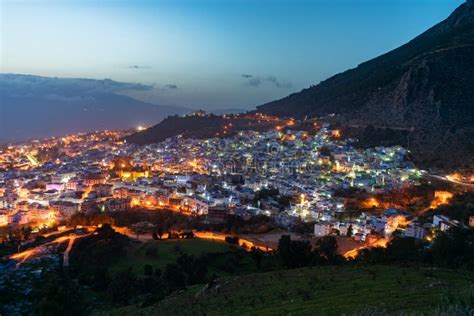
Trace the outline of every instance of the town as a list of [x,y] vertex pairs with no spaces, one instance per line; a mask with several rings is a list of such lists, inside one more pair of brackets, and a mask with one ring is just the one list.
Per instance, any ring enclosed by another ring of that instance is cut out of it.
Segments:
[[[299,131],[291,129],[295,122],[291,118],[283,129],[280,125],[269,131],[259,132],[249,130],[236,132],[232,136],[201,139],[185,138],[179,135],[155,144],[140,146],[128,143],[123,138],[132,131],[106,131],[33,141],[7,147],[0,152],[0,227],[29,227],[33,234],[63,225],[75,214],[113,213],[139,209],[154,212],[170,210],[198,218],[205,223],[223,223],[228,215],[238,216],[245,220],[257,216],[267,216],[280,230],[289,231],[300,224],[311,225],[308,236],[319,237],[330,235],[343,236],[363,245],[384,245],[394,233],[421,239],[431,239],[433,232],[463,224],[444,216],[435,216],[431,223],[418,223],[417,218],[423,205],[410,210],[396,207],[377,198],[395,191],[418,187],[426,176],[426,171],[417,169],[407,157],[407,151],[400,146],[363,149],[354,147],[356,140],[341,138],[341,131],[332,129],[326,124],[315,124],[311,130]],[[428,208],[448,203],[454,193],[436,190],[430,198],[431,204]],[[355,206],[344,192],[353,192],[358,199]],[[224,129],[233,125],[230,117]],[[355,255],[352,249],[348,249],[347,256]],[[199,111],[190,115],[206,115]],[[474,217],[468,223],[474,226]]]

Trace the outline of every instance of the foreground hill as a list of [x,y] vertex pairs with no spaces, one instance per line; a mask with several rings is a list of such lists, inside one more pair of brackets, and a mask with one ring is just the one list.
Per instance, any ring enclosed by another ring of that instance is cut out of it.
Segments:
[[471,274],[438,269],[406,268],[391,266],[352,267],[348,266],[332,267],[319,267],[254,274],[220,279],[213,285],[191,287],[187,290],[170,296],[155,305],[147,307],[131,306],[104,313],[108,315],[296,315],[374,315],[376,311],[385,315],[392,313],[423,313],[433,316],[438,308],[447,309],[449,305],[455,305],[460,295],[472,293]]
[[406,131],[407,143],[420,161],[434,166],[447,158],[459,158],[455,163],[474,164],[474,57],[474,0],[469,0],[458,8],[444,21],[436,25],[406,44],[390,52],[362,64],[355,68],[334,76],[316,85],[284,98],[259,106],[257,111],[283,116],[293,116],[298,118],[323,116],[334,113],[338,115],[334,121],[362,129],[369,125]]

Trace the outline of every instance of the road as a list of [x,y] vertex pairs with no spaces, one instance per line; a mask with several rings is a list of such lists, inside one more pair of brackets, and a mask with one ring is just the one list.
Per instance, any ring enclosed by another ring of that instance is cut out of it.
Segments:
[[[268,247],[265,243],[260,241],[256,238],[243,236],[237,236],[239,239],[239,245],[244,246],[249,249],[255,247],[263,251],[271,251],[272,249]],[[148,233],[144,233],[137,235],[128,228],[114,226],[113,229],[122,234],[126,235],[130,238],[138,240],[143,242],[153,240],[152,234]],[[193,231],[195,238],[217,240],[225,242],[226,237],[233,237],[230,235],[216,232],[202,231]],[[162,238],[167,239],[167,234],[164,234]]]
[[52,247],[67,241],[68,245],[66,249],[63,254],[63,266],[69,266],[69,254],[73,246],[76,239],[84,237],[90,235],[90,233],[84,235],[72,234],[64,236],[58,237],[52,241],[43,244],[38,246],[9,256],[10,259],[17,260],[16,268],[18,268],[29,259],[37,257],[43,255],[48,255],[52,253]]
[[463,186],[465,188],[470,190],[474,190],[474,184],[470,183],[467,183],[455,180],[456,179],[451,179],[445,176],[435,175],[432,174],[427,176],[439,180]]
[[[90,232],[83,234],[73,233],[55,238],[53,241],[47,242],[38,246],[9,256],[9,258],[18,261],[15,268],[18,268],[28,260],[44,255],[54,254],[53,247],[65,242],[68,242],[67,247],[63,253],[63,266],[68,267],[70,263],[69,256],[71,250],[76,240],[88,236],[97,228],[92,226],[82,227]],[[271,251],[272,249],[263,241],[251,236],[237,236],[239,239],[239,245],[249,249],[253,247],[263,251]],[[226,237],[232,237],[231,235],[221,233],[205,231],[194,231],[195,238],[214,240],[225,242]],[[152,235],[149,233],[139,234],[138,238],[134,232],[125,227],[117,227],[113,226],[114,230],[131,238],[144,242],[153,240]],[[71,232],[75,229],[73,227],[57,233],[64,233],[70,230]],[[56,233],[49,233],[48,236],[54,236]],[[166,238],[166,234],[162,237]]]

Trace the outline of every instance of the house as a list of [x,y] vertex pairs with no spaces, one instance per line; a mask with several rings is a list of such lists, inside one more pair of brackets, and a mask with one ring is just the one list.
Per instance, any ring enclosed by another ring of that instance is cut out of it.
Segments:
[[418,239],[423,239],[425,235],[425,229],[422,227],[418,225],[419,224],[415,222],[411,222],[406,228],[404,232],[404,236],[406,237],[410,237]]
[[377,232],[385,232],[387,225],[387,220],[386,220],[382,218],[375,217],[373,218],[372,219],[372,224]]
[[79,211],[79,205],[75,203],[67,201],[54,201],[50,202],[50,209],[61,218],[63,219],[67,219],[71,217],[74,214]]
[[106,204],[107,209],[111,212],[127,211],[130,210],[131,206],[131,198],[114,198],[109,200],[108,200]]
[[194,213],[200,215],[206,214],[208,213],[209,205],[205,202],[199,199],[199,198],[198,198],[187,197],[183,198],[180,205],[183,210]]
[[442,231],[446,231],[451,228],[460,225],[459,221],[455,220],[452,220],[446,216],[440,215],[434,215],[433,220],[433,227],[438,228]]
[[452,221],[444,221],[440,222],[440,227],[439,227],[441,231],[446,231],[453,227],[459,226],[459,222],[455,220],[450,220]]
[[330,235],[334,226],[334,224],[333,223],[323,222],[319,222],[321,223],[316,223],[314,227],[314,234],[316,237],[320,237]]
[[98,192],[96,193],[100,196],[111,196],[112,194],[112,190],[113,186],[110,184],[104,184],[98,183],[100,184],[95,184],[92,186],[92,190]]
[[446,216],[440,215],[434,215],[433,217],[433,221],[432,223],[433,227],[439,228],[442,221],[447,221],[451,220]]
[[223,223],[228,213],[228,209],[223,205],[221,205],[217,206],[209,207],[207,217],[209,223]]

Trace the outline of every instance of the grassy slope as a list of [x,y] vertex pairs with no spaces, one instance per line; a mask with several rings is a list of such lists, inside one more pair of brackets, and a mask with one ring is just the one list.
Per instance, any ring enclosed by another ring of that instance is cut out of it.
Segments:
[[[155,268],[163,269],[167,264],[174,263],[181,253],[198,256],[211,253],[220,254],[215,260],[225,260],[225,254],[231,250],[230,246],[224,242],[199,239],[191,239],[187,240],[172,240],[152,241],[145,243],[133,244],[128,251],[128,255],[117,262],[113,269],[117,270],[132,266],[134,272],[138,274],[143,274],[143,265],[150,264]],[[157,256],[146,255],[148,249],[156,249]],[[227,274],[210,267],[210,271],[222,276]],[[245,265],[250,265],[254,262],[252,261]]]
[[322,267],[291,270],[222,278],[210,289],[201,292],[204,286],[195,286],[180,294],[172,295],[154,306],[143,308],[133,306],[116,310],[111,314],[122,315],[321,315],[334,315],[364,313],[373,308],[390,312],[429,312],[441,304],[443,297],[450,293],[460,293],[473,287],[469,279],[474,275],[437,269],[435,270],[382,266],[361,267]]

